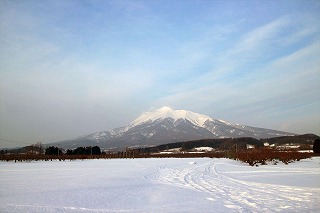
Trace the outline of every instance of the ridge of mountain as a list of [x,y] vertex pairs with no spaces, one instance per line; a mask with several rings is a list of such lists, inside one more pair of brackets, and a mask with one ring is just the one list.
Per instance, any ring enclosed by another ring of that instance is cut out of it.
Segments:
[[177,142],[204,139],[231,138],[250,137],[258,139],[263,138],[269,138],[283,136],[293,136],[297,134],[274,130],[247,126],[238,124],[233,124],[222,120],[218,120],[205,115],[185,110],[175,110],[169,107],[162,107],[153,111],[143,113],[143,114],[129,124],[125,126],[113,129],[109,131],[101,131],[74,139],[62,141],[55,143],[51,143],[51,145],[59,144],[62,148],[73,149],[82,146],[99,146],[104,149],[113,150],[121,150],[128,147],[134,148],[139,147],[145,147]]

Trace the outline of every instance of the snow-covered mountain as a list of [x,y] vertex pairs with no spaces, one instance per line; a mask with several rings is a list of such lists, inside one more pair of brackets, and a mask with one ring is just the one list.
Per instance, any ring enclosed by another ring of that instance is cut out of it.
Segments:
[[203,126],[206,121],[212,121],[213,119],[208,116],[184,110],[173,110],[172,108],[168,107],[163,107],[154,111],[145,113],[139,117],[130,124],[131,126],[135,126],[143,124],[149,122],[153,122],[159,119],[171,118],[174,119],[174,123],[175,122],[180,119],[184,119],[189,121],[193,124],[197,126]]
[[92,146],[97,145],[104,149],[119,150],[129,147],[141,147],[157,145],[168,143],[201,139],[214,138],[235,138],[242,137],[265,138],[269,138],[281,136],[295,135],[295,134],[273,130],[253,127],[231,123],[221,120],[214,119],[208,116],[184,110],[175,110],[169,107],[163,107],[156,110],[149,112],[143,114],[128,125],[108,131],[99,132],[75,139],[53,143],[58,144],[64,148],[75,148],[81,146]]

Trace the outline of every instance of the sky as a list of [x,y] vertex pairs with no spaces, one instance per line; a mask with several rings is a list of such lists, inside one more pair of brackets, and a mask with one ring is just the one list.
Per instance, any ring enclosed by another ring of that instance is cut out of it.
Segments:
[[59,141],[127,125],[144,112],[164,106],[192,111],[234,123],[285,131],[300,134],[309,133],[320,134],[320,0],[268,0],[264,1],[248,0],[214,0],[210,1],[192,0],[177,0],[173,1],[159,0],[134,1],[90,0],[47,1],[35,0],[0,0],[0,148],[27,145],[39,142],[46,143]]

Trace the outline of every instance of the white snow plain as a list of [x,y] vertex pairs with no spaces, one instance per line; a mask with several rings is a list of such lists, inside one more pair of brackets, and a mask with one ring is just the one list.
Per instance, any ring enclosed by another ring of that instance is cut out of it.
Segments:
[[127,159],[63,161],[18,163],[10,162],[0,162],[0,212],[68,212],[72,213],[77,212],[85,213],[90,212],[320,212],[320,156],[285,165],[281,164],[252,167],[240,162],[227,159],[193,158],[181,159]]

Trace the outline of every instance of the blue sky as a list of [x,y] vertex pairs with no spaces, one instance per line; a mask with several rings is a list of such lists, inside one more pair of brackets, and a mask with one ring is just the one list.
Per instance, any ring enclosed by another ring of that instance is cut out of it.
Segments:
[[314,133],[320,135],[320,2],[316,0],[301,1],[248,1],[184,1],[180,0],[174,1],[39,1],[1,0],[0,8],[0,138],[17,142],[0,141],[1,147],[14,146],[39,142],[52,142],[126,125],[143,112],[163,106],[189,110],[231,122],[298,133]]

